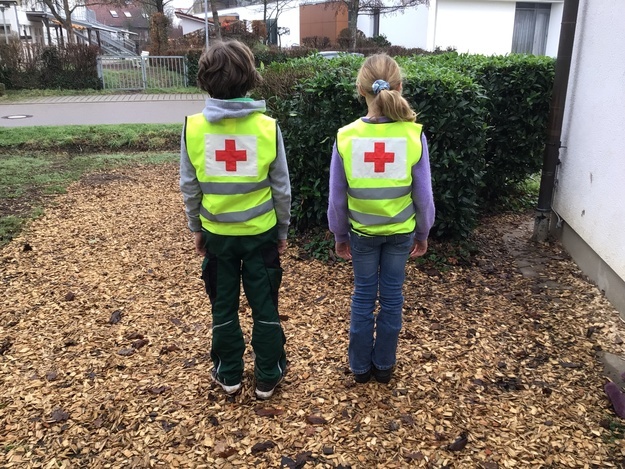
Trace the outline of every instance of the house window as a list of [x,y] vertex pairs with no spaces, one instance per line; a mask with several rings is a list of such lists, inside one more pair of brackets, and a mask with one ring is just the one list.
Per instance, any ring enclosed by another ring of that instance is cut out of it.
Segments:
[[375,37],[380,35],[380,9],[376,7],[373,11],[373,32],[372,36]]
[[551,4],[541,3],[517,2],[516,9],[511,52],[516,53],[525,53],[537,55],[544,55],[546,51],[546,46],[551,8]]
[[11,34],[11,24],[0,24],[0,36],[10,36]]
[[132,17],[132,15],[129,11],[125,11],[123,12],[125,16],[125,17],[130,18]]
[[113,18],[117,18],[119,17],[118,13],[114,10],[109,10],[111,15]]

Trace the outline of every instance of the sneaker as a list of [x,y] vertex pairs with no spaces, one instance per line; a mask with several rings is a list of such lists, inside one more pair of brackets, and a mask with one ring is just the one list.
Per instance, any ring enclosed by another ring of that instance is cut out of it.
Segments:
[[374,365],[373,370],[373,375],[376,381],[380,383],[385,383],[383,384],[389,383],[392,377],[393,372],[393,368],[391,368],[383,370],[377,369]]
[[371,370],[367,371],[367,372],[359,374],[354,373],[354,379],[356,382],[361,384],[366,383],[370,380],[371,376]]
[[265,400],[271,398],[275,390],[278,385],[284,378],[284,373],[277,381],[273,382],[267,382],[257,381],[256,384],[255,394],[258,399]]
[[227,385],[221,381],[217,374],[216,368],[215,370],[214,368],[211,374],[213,381],[219,385],[224,390],[227,395],[232,395],[236,393],[241,388],[241,384],[240,382],[234,385]]

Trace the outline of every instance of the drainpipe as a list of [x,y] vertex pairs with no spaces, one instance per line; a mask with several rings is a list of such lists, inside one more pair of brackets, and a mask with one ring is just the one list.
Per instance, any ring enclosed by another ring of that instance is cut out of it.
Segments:
[[555,70],[554,82],[548,121],[547,138],[544,155],[538,202],[535,217],[534,229],[532,239],[536,241],[546,241],[549,235],[556,168],[559,163],[559,150],[561,146],[561,136],[566,98],[579,5],[579,0],[564,0],[561,28]]

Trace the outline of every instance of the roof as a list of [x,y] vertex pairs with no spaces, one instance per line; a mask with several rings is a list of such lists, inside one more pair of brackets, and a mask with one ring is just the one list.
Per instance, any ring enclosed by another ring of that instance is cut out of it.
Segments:
[[[198,16],[185,13],[179,10],[175,10],[175,16],[181,19],[186,19],[192,21],[201,22],[203,25],[205,21],[204,15]],[[227,20],[233,20],[238,19],[238,14],[229,14],[225,16],[220,15],[219,17],[220,21]],[[209,14],[208,19],[209,23],[213,24],[212,14]]]
[[[105,31],[113,33],[123,32],[133,34],[132,32],[125,29],[119,28],[110,27],[106,25],[97,23],[93,23],[86,21],[76,19],[72,17],[72,24],[79,27],[89,29]],[[48,19],[53,23],[59,23],[52,13],[39,11],[27,11],[26,14],[28,19],[31,20],[35,19],[40,20]]]
[[96,16],[97,21],[106,25],[122,29],[136,30],[141,29],[145,30],[149,29],[149,20],[144,10],[142,5],[129,2],[122,5],[104,5],[95,0],[87,0],[86,5],[89,10],[93,11]]

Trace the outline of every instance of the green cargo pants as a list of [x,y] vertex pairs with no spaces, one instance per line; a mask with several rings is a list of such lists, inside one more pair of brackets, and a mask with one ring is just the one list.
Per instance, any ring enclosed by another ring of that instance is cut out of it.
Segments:
[[233,385],[240,383],[243,371],[243,355],[246,348],[238,317],[241,279],[246,297],[252,310],[253,327],[252,334],[252,346],[256,356],[254,373],[256,380],[271,383],[279,379],[286,367],[286,356],[284,346],[286,339],[281,326],[278,314],[278,292],[282,277],[282,272],[277,245],[277,230],[275,227],[265,233],[251,236],[227,236],[204,232],[205,245],[207,250],[202,269],[202,278],[212,305],[213,331],[211,350],[211,357],[219,378],[224,384]]

